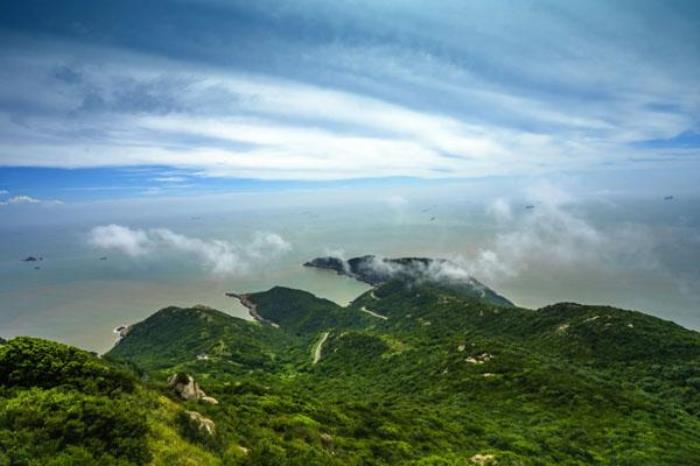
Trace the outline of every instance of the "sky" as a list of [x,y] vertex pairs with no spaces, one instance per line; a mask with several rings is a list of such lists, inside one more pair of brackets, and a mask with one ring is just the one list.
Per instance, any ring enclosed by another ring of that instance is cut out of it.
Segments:
[[[533,308],[560,301],[613,305],[643,311],[696,329],[700,326],[700,3],[695,0],[275,0],[0,0],[0,336],[37,335],[101,351],[112,346],[114,326],[141,320],[163,306],[205,304],[243,317],[248,314],[223,296],[224,290],[255,291],[281,285],[304,289],[345,304],[365,288],[300,266],[321,255],[446,258],[464,276],[471,275],[520,305]],[[39,263],[22,261],[28,256],[41,257]]]
[[215,192],[357,186],[378,181],[510,178],[592,173],[610,189],[619,183],[652,190],[655,180],[664,180],[662,191],[692,187],[700,172],[700,7],[696,1],[505,1],[335,0],[247,1],[192,0],[50,1],[0,1],[0,209],[17,209],[105,199],[200,195]]

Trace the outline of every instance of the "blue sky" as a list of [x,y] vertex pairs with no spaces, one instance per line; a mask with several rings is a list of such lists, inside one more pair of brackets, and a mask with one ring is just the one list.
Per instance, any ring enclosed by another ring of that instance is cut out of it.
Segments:
[[604,171],[677,172],[680,180],[700,171],[700,6],[694,1],[420,1],[416,0],[290,1],[43,1],[1,2],[0,8],[0,205],[117,197],[305,186],[333,180],[471,178]]

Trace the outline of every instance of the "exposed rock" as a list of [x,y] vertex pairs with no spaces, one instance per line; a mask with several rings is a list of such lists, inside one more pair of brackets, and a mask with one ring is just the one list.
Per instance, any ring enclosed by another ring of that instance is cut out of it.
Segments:
[[191,420],[197,423],[199,429],[203,431],[212,436],[216,434],[216,426],[214,422],[210,419],[205,417],[199,413],[194,411],[185,411]]
[[240,445],[236,445],[236,447],[243,455],[247,455],[250,453],[250,449]]
[[482,465],[495,464],[496,462],[495,455],[491,454],[474,454],[470,459],[471,462],[477,464]]
[[168,388],[172,389],[177,393],[179,397],[185,400],[201,401],[210,404],[218,404],[218,400],[212,397],[207,396],[205,392],[201,389],[196,381],[189,375],[181,373],[177,373],[170,377],[168,381]]
[[565,324],[561,324],[561,325],[557,327],[556,332],[557,334],[561,334],[566,332],[570,326],[570,324],[566,323]]
[[132,328],[128,325],[120,325],[113,330],[113,333],[117,334],[117,338],[115,344],[117,344],[121,341],[127,336],[131,329]]
[[330,434],[326,433],[322,433],[320,437],[321,442],[324,448],[331,449],[334,447],[334,440],[333,438]]
[[480,365],[485,363],[493,359],[492,355],[488,353],[482,353],[480,354],[475,356],[471,356],[465,359],[465,362],[472,364],[475,364]]

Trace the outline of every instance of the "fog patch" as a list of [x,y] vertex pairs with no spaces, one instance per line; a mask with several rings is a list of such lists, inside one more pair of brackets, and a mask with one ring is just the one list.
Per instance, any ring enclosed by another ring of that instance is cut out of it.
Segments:
[[408,201],[403,197],[399,195],[391,195],[385,199],[385,202],[391,207],[397,209],[401,208],[407,205]]
[[215,239],[204,239],[183,235],[166,228],[145,229],[135,229],[119,225],[114,224],[92,228],[88,236],[88,242],[91,246],[101,249],[117,251],[133,258],[152,257],[158,254],[174,254],[194,258],[201,266],[212,274],[222,276],[247,273],[252,266],[283,254],[291,249],[291,244],[277,234],[266,232],[256,233],[248,243],[235,243],[230,241]]
[[527,189],[528,207],[503,199],[497,199],[487,206],[486,212],[498,225],[501,230],[485,247],[479,249],[465,261],[468,272],[489,282],[502,282],[528,272],[539,273],[543,271],[574,270],[578,267],[594,270],[607,270],[612,265],[631,264],[639,268],[653,268],[659,265],[654,253],[655,241],[650,231],[643,226],[630,224],[617,225],[603,229],[593,224],[581,213],[577,212],[575,200],[565,192],[548,183],[540,183]]
[[507,200],[502,198],[498,198],[491,203],[487,206],[487,210],[488,214],[494,218],[499,221],[508,221],[512,219],[512,213],[510,205]]
[[90,233],[88,241],[93,247],[110,250],[115,250],[132,257],[144,256],[152,249],[153,243],[145,231],[132,229],[123,226],[112,224],[113,225],[100,226],[93,228]]
[[386,280],[397,278],[410,278],[413,282],[468,283],[474,285],[478,283],[472,276],[467,267],[457,262],[461,258],[454,258],[457,260],[450,260],[438,258],[414,258],[390,259],[378,256],[370,256],[369,260],[362,262],[362,267],[365,272],[369,271]]
[[338,259],[341,263],[343,268],[343,272],[349,275],[352,275],[348,261],[348,257],[347,253],[344,249],[338,248],[330,248],[326,247],[324,251],[327,257],[333,257]]

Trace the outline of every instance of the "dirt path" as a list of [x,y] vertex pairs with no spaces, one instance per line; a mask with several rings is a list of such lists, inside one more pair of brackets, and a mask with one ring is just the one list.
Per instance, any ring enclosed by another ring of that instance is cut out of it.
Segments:
[[325,342],[329,336],[330,332],[324,332],[323,334],[317,343],[316,343],[313,354],[313,359],[312,363],[313,365],[317,364],[320,360],[321,359],[321,355],[322,347]]
[[368,309],[364,306],[360,309],[360,310],[375,317],[385,320],[388,320],[388,317],[374,312]]

